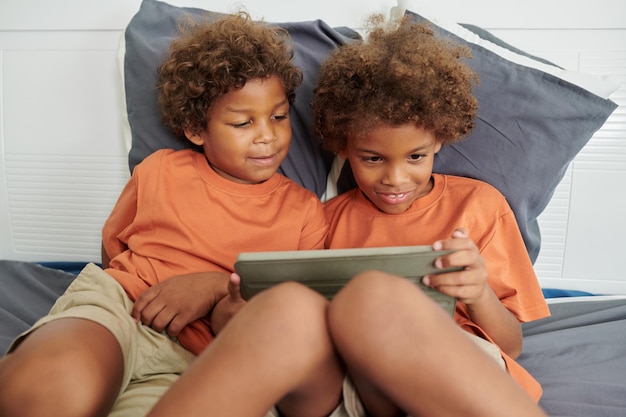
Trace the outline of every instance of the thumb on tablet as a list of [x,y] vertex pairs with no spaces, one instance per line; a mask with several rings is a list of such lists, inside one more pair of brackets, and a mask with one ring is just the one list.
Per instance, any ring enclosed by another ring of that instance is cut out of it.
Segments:
[[228,284],[228,288],[229,296],[233,299],[237,300],[242,298],[240,290],[240,285],[241,279],[239,275],[233,272],[230,276]]

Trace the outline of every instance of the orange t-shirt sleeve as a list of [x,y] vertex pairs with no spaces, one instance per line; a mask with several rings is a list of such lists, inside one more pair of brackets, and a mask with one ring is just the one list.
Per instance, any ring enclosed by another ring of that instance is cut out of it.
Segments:
[[128,230],[132,225],[137,212],[137,190],[135,177],[133,176],[129,180],[119,196],[117,201],[102,229],[102,238],[103,246],[110,259],[112,259],[119,254],[128,248],[128,242],[121,236],[128,235]]
[[490,242],[484,246],[481,253],[487,264],[490,285],[504,306],[512,312],[520,322],[528,322],[549,316],[550,312],[542,292],[534,270],[530,261],[521,235],[518,231],[516,221],[512,211],[500,216],[497,222],[497,226]]
[[317,200],[309,200],[310,202],[307,207],[307,208],[310,213],[307,217],[308,221],[303,225],[298,250],[324,249],[324,245],[328,232],[328,224],[323,205]]

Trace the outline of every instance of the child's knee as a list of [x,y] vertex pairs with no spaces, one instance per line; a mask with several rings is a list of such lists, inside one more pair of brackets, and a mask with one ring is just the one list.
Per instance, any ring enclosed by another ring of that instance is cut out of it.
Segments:
[[264,323],[269,327],[274,326],[281,329],[282,335],[291,335],[295,338],[306,339],[317,339],[327,334],[326,313],[328,302],[323,296],[313,290],[295,282],[285,282],[263,292],[251,299],[249,303],[254,306],[256,312],[265,316]]
[[400,295],[404,293],[414,285],[411,282],[404,278],[379,271],[365,271],[353,277],[337,295],[334,299],[332,304],[348,304],[361,309],[377,309],[381,303],[392,303],[399,298]]
[[0,416],[33,416],[62,415],[66,417],[100,415],[112,405],[119,391],[120,386],[115,378],[109,379],[94,372],[92,367],[84,366],[85,362],[75,353],[32,354],[18,350],[4,358],[0,364]]
[[289,317],[283,317],[286,319],[293,318],[295,321],[305,317],[301,316],[312,316],[309,318],[314,318],[324,314],[327,305],[327,301],[322,295],[303,285],[295,282],[284,282],[268,290],[263,294],[259,294],[259,302],[263,301],[267,306],[271,306],[276,311],[278,315],[289,314]]
[[366,271],[357,275],[334,297],[328,309],[328,318],[329,326],[336,331],[343,333],[360,332],[368,328],[373,332],[379,326],[385,326],[393,319],[394,311],[403,308],[403,303],[412,302],[416,299],[407,297],[407,293],[413,293],[416,289],[415,285],[407,279],[378,271]]
[[[5,416],[39,416],[54,409],[54,405],[60,406],[65,403],[73,407],[70,401],[65,401],[66,397],[73,396],[74,390],[84,382],[79,379],[72,379],[71,363],[62,363],[51,358],[46,358],[29,355],[22,355],[14,353],[3,359],[0,369],[0,415]],[[68,410],[63,410],[63,416],[75,415]]]

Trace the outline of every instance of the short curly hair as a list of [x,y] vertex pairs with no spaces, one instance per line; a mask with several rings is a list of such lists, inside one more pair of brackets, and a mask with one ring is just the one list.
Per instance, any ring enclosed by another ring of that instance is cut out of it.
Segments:
[[344,45],[335,50],[322,65],[312,105],[315,116],[315,132],[322,138],[325,148],[336,153],[345,148],[348,137],[357,137],[374,128],[384,125],[398,126],[409,123],[434,131],[436,139],[443,144],[453,143],[470,133],[474,126],[473,120],[478,106],[472,91],[473,85],[479,81],[478,77],[461,59],[471,57],[469,49],[435,37],[431,28],[402,20],[394,26],[375,25],[368,35],[367,39]]
[[187,20],[181,24],[181,36],[171,43],[169,55],[159,69],[158,98],[163,123],[172,130],[179,139],[186,140],[185,131],[200,132],[207,127],[207,113],[217,98],[233,89],[242,88],[249,80],[260,79],[276,76],[282,81],[289,103],[293,104],[295,97],[295,89],[302,83],[302,70],[292,63],[293,50],[288,32],[280,27],[253,21],[247,12],[226,15],[212,22]]

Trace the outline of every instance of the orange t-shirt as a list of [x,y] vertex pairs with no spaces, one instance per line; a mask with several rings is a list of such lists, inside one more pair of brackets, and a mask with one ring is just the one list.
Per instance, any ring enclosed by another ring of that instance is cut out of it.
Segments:
[[[214,172],[202,154],[191,150],[160,150],[151,155],[136,167],[105,224],[102,231],[104,249],[111,259],[110,266],[106,271],[120,283],[133,301],[147,288],[173,276],[197,272],[216,271],[232,272],[236,256],[241,252],[280,250],[322,249],[328,228],[323,206],[316,195],[278,173],[263,183],[251,185],[232,182]],[[193,353],[199,353],[213,338],[207,318],[189,324],[179,335],[180,343]]]
[[[467,228],[470,237],[475,243],[486,262],[489,284],[503,304],[522,322],[530,321],[546,317],[550,314],[518,227],[513,213],[503,195],[493,187],[481,181],[448,175],[433,174],[434,186],[430,193],[414,202],[408,210],[400,214],[391,215],[382,212],[357,189],[351,190],[328,201],[325,206],[330,225],[329,233],[326,243],[327,248],[375,247],[413,245],[431,245],[437,240],[448,239],[457,227]],[[537,381],[512,359],[503,353],[509,372],[536,401],[541,397],[541,388]],[[488,335],[470,319],[465,305],[458,302],[454,319],[465,330],[491,341]]]

